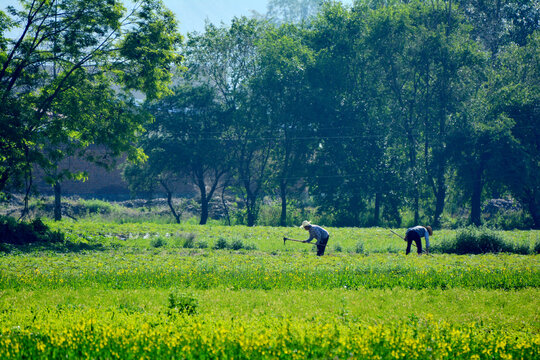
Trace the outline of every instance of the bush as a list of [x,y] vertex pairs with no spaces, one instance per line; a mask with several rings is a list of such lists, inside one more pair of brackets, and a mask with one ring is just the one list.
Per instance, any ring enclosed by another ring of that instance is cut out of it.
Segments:
[[356,243],[354,251],[358,254],[364,254],[365,252],[363,240],[362,242],[361,240]]
[[208,248],[208,243],[206,241],[202,240],[202,241],[197,242],[197,248],[201,249],[205,249]]
[[214,249],[218,250],[221,249],[227,249],[228,247],[228,243],[226,239],[220,237],[217,241],[215,245],[214,244]]
[[198,300],[191,294],[171,292],[168,297],[168,315],[179,314],[183,314],[192,315],[197,313],[198,304]]
[[526,212],[522,210],[517,211],[500,211],[495,215],[485,220],[485,225],[491,228],[496,228],[502,230],[525,229],[530,229],[533,225],[533,221],[531,216]]
[[444,242],[437,246],[433,246],[433,251],[436,252],[462,254],[479,254],[504,252],[523,253],[523,247],[513,245],[505,241],[500,232],[483,227],[479,228],[475,227],[469,227],[458,230],[455,238]]
[[533,247],[533,252],[537,254],[540,254],[540,240],[537,239]]
[[109,214],[113,212],[113,210],[114,206],[110,203],[105,201],[93,199],[91,200],[85,200],[81,199],[80,202],[81,206],[85,209],[88,214]]
[[512,249],[505,242],[500,233],[486,228],[481,228],[469,227],[457,232],[456,238],[456,252],[459,254],[471,254],[494,253],[508,251]]
[[182,235],[183,239],[184,237],[183,247],[186,248],[194,248],[195,246],[195,242],[196,234],[192,233]]
[[239,250],[243,248],[244,248],[244,244],[243,244],[242,240],[238,239],[234,239],[236,240],[233,240],[230,246],[231,249],[234,250]]
[[158,237],[151,240],[150,245],[155,248],[157,248],[165,246],[167,244],[166,240],[161,237]]
[[217,241],[213,248],[217,250],[221,249],[242,250],[240,249],[251,250],[255,250],[256,246],[252,244],[246,244],[240,239],[233,239],[230,243],[224,238],[220,237]]
[[0,216],[0,243],[4,243],[17,245],[21,245],[40,242],[45,243],[49,243],[64,242],[64,234],[58,231],[52,231],[38,218],[29,223],[25,222],[19,222],[12,217]]

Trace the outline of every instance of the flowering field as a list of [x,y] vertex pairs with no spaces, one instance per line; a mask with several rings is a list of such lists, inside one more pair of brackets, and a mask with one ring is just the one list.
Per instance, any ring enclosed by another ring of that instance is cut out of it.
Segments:
[[[55,358],[153,359],[158,358],[269,358],[466,359],[540,359],[540,256],[507,254],[466,256],[436,254],[432,256],[403,255],[403,242],[388,235],[384,229],[331,229],[332,236],[326,256],[318,259],[307,244],[282,244],[284,234],[301,239],[307,236],[298,229],[134,224],[64,223],[51,225],[66,230],[72,245],[61,248],[28,248],[0,255],[0,359]],[[539,232],[504,233],[514,241],[523,244],[536,242]],[[214,248],[219,239],[238,240],[251,246],[239,250]],[[432,242],[451,236],[451,231],[437,232]],[[354,251],[360,241],[363,245],[362,251]],[[191,239],[190,247],[184,247],[186,239]]]

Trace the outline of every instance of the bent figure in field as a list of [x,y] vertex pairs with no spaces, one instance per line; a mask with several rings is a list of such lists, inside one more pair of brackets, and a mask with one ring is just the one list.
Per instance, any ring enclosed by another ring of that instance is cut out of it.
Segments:
[[414,226],[416,227],[409,228],[406,233],[405,238],[407,242],[406,254],[408,255],[410,252],[412,242],[414,241],[416,245],[418,254],[422,254],[422,246],[421,237],[425,237],[426,241],[426,253],[429,253],[430,244],[429,241],[429,236],[433,234],[433,229],[429,226],[423,227],[425,226]]
[[316,239],[317,251],[317,256],[321,256],[324,255],[325,250],[329,237],[329,232],[320,226],[311,224],[309,221],[304,221],[300,227],[308,231],[310,236],[309,239],[302,241],[306,243],[311,243],[312,239]]

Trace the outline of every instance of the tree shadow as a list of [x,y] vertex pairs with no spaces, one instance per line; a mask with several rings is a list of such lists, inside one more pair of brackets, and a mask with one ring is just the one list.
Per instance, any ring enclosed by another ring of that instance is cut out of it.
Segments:
[[92,244],[84,243],[82,242],[78,243],[66,241],[61,243],[56,242],[54,243],[39,242],[24,244],[12,244],[0,243],[0,254],[11,254],[22,253],[24,254],[46,252],[63,253],[77,253],[97,251],[105,251],[109,249],[102,244],[98,243]]

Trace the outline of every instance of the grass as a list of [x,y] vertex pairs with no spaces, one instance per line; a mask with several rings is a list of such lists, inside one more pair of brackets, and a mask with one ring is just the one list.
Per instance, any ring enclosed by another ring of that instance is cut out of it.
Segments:
[[314,259],[311,254],[295,254],[282,253],[270,256],[259,253],[237,252],[227,250],[205,251],[198,249],[167,251],[154,249],[136,253],[108,251],[99,253],[75,254],[69,256],[43,255],[30,255],[15,257],[5,257],[0,265],[0,289],[85,288],[99,283],[99,288],[111,289],[166,288],[174,286],[192,287],[198,289],[222,288],[249,289],[280,289],[387,288],[401,287],[415,289],[458,288],[517,289],[540,286],[540,275],[539,256],[500,255],[468,257],[464,259],[451,255],[424,257],[397,255],[337,255]]
[[[430,256],[404,255],[405,243],[384,229],[329,229],[331,234],[327,255],[316,258],[311,246],[295,243],[283,244],[282,237],[307,238],[307,233],[297,228],[200,226],[187,224],[123,224],[66,221],[48,224],[54,230],[66,231],[67,244],[46,246],[39,244],[11,248],[0,256],[0,359],[44,358],[100,358],[113,359],[138,358],[236,358],[286,358],[483,359],[522,358],[540,358],[540,320],[537,309],[540,296],[540,255],[494,254],[469,255],[437,254]],[[501,233],[505,241],[531,248],[537,244],[539,232],[516,231]],[[434,246],[455,237],[456,231],[437,231],[431,240]],[[216,250],[218,242],[227,245]]]
[[[180,237],[195,236],[198,241],[206,242],[210,247],[214,247],[220,238],[228,242],[240,240],[247,244],[252,244],[259,250],[266,252],[277,251],[289,251],[296,252],[305,250],[310,246],[303,244],[288,242],[284,247],[282,238],[285,236],[298,239],[308,239],[307,232],[296,227],[267,227],[227,226],[217,225],[203,226],[191,224],[180,224],[132,223],[122,224],[90,221],[85,220],[76,222],[64,221],[58,223],[52,222],[46,223],[54,230],[61,230],[75,236],[71,237],[76,241],[84,240],[90,242],[97,242],[105,244],[119,240],[121,245],[136,246],[135,241],[139,241],[139,245],[144,247],[148,239],[148,244],[153,237],[164,236]],[[332,252],[334,245],[339,244],[342,252],[353,253],[358,252],[361,243],[361,252],[370,253],[393,253],[404,252],[406,244],[387,229],[381,228],[328,228],[331,235],[327,251]],[[515,247],[526,247],[532,252],[534,245],[540,237],[540,231],[514,230],[516,231],[500,231],[506,242]],[[453,241],[456,236],[457,230],[439,230],[429,239],[434,249],[439,245]],[[405,229],[393,229],[399,234],[405,234]],[[129,239],[129,243],[124,242]]]

